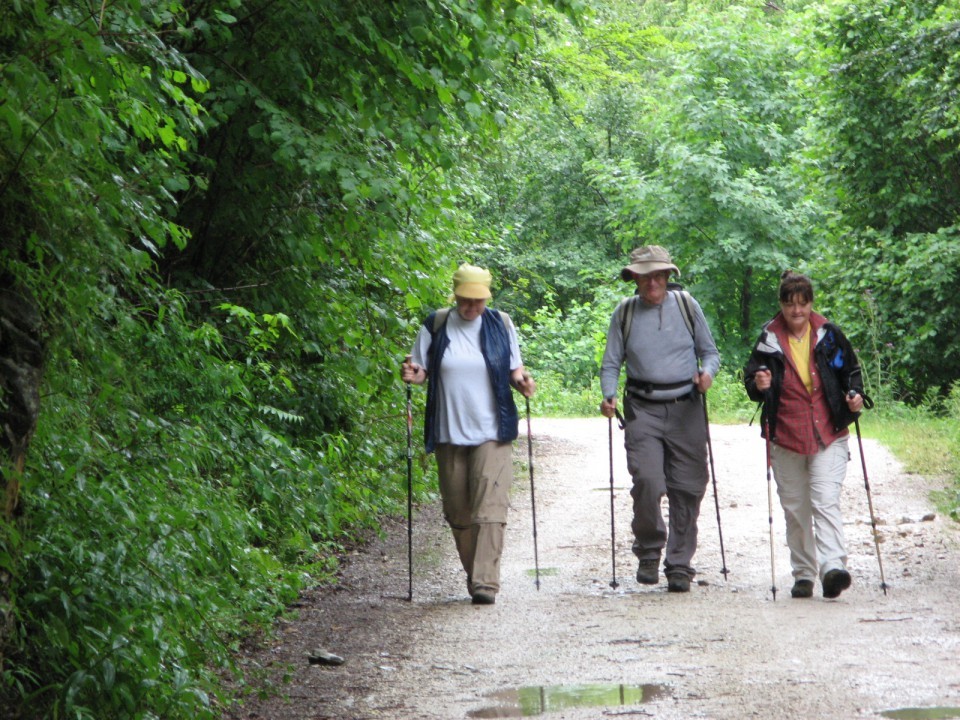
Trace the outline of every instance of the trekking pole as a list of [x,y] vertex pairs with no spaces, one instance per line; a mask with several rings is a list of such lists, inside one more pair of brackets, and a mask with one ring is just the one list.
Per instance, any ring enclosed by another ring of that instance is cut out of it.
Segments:
[[726,582],[728,571],[726,564],[719,503],[712,445],[710,434],[710,429],[707,405],[707,394],[703,393],[702,398],[704,414],[709,461],[712,480],[720,545],[722,565],[722,573]]
[[[855,418],[855,424],[862,467],[864,479],[864,484],[868,501],[872,530],[878,564],[881,580],[881,588],[886,596],[887,593],[887,585],[885,581],[883,568],[879,545],[879,538],[872,500],[864,454],[860,427],[859,422],[859,418]],[[851,389],[848,393],[848,397],[853,397],[857,394],[856,391]]]
[[775,601],[777,589],[776,584],[775,557],[773,522],[773,505],[772,496],[771,473],[772,466],[771,459],[769,432],[769,423],[767,423],[768,435],[766,439],[766,462],[767,468],[766,473],[768,501],[768,514],[770,549],[771,575],[771,590],[773,601]]
[[[768,515],[770,550],[771,576],[771,591],[773,600],[775,603],[777,590],[776,586],[775,553],[773,525],[772,477],[771,445],[769,425],[769,416],[764,424],[765,428],[766,472],[768,503]],[[761,365],[757,371],[769,371],[766,366]]]
[[[610,515],[612,578],[610,584],[611,588],[616,589],[619,584],[616,578],[616,558],[614,500],[614,470],[613,447],[613,417],[608,417],[608,424],[609,446],[609,459],[610,473],[609,477],[610,497]],[[621,428],[623,427],[622,418],[618,410],[616,413]]]
[[[412,464],[413,456],[412,433],[413,420],[412,403],[412,392],[411,383],[407,381],[406,386],[407,461],[407,525],[408,547],[408,593],[407,600],[412,602],[413,588],[412,530]],[[411,363],[412,356],[408,355],[404,358],[406,363]]]
[[533,531],[534,553],[536,580],[536,587],[539,592],[540,586],[537,541],[536,508],[535,504],[534,477],[532,446],[531,417],[529,398],[527,396],[526,401],[527,429],[528,433],[527,441],[528,447],[528,462],[530,481],[531,504]]
[[614,589],[618,587],[618,583],[616,579],[616,556],[615,533],[614,508],[614,485],[613,462],[613,417],[608,418],[610,470],[609,480],[610,494],[610,511],[611,545],[612,579],[609,584]]

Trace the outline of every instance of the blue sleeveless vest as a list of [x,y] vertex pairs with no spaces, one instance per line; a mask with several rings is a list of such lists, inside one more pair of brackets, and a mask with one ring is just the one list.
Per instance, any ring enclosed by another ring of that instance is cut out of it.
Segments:
[[[480,338],[481,350],[488,370],[488,374],[494,393],[498,426],[496,439],[500,442],[511,442],[517,438],[519,416],[510,385],[510,352],[509,333],[499,311],[487,308],[483,311]],[[435,449],[438,435],[437,427],[439,415],[438,386],[443,355],[449,345],[449,338],[446,331],[446,318],[441,326],[434,331],[435,311],[423,321],[432,336],[428,363],[430,370],[428,382],[424,429],[425,452],[430,453]]]

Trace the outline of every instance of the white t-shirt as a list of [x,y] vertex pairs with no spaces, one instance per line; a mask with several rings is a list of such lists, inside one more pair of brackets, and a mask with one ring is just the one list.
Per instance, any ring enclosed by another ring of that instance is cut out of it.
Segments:
[[[480,336],[482,316],[468,322],[462,319],[455,307],[447,315],[446,330],[450,343],[443,355],[437,392],[438,409],[437,442],[473,446],[497,439],[498,431],[495,399],[486,364],[481,351]],[[430,328],[421,327],[414,346],[411,361],[428,369],[429,350],[431,342]],[[511,371],[522,366],[516,329],[502,313],[509,336]],[[431,378],[431,382],[437,382],[437,378]]]

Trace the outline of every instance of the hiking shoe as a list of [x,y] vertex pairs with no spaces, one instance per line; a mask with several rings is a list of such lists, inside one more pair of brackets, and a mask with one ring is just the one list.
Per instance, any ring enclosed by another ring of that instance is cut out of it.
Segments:
[[649,585],[655,585],[659,583],[659,558],[652,560],[640,560],[638,566],[636,578],[639,583]]
[[690,588],[690,576],[681,573],[667,574],[668,586],[668,592],[689,592]]
[[812,598],[814,585],[813,581],[805,579],[800,579],[795,582],[791,590],[791,598]]
[[482,590],[476,590],[472,596],[472,605],[491,605],[495,604],[495,594],[491,592]]
[[822,580],[823,592],[823,597],[830,599],[838,597],[842,591],[850,587],[852,580],[850,574],[844,569],[835,569],[827,572]]

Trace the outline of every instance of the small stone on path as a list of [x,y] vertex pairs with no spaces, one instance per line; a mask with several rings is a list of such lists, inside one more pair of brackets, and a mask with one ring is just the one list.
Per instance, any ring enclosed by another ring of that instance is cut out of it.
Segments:
[[345,661],[343,657],[337,655],[318,648],[308,655],[308,660],[311,665],[315,665],[338,666],[344,664]]

